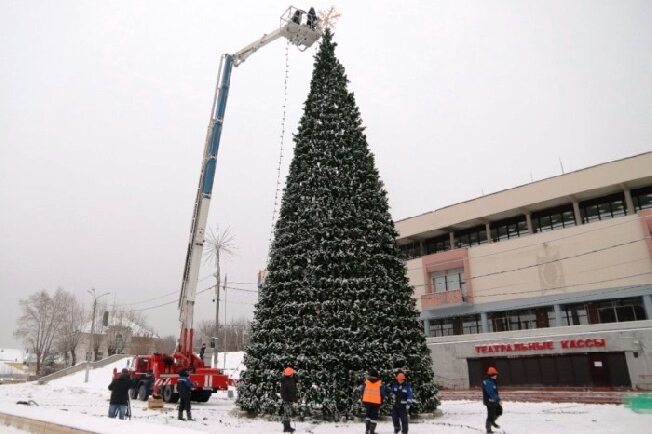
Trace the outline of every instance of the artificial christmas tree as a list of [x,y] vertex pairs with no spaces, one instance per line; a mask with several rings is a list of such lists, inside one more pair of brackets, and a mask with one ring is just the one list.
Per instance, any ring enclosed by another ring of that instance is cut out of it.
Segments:
[[367,144],[360,116],[352,93],[348,92],[344,69],[335,56],[332,32],[326,30],[315,58],[311,87],[295,139],[296,146],[287,181],[268,266],[268,274],[259,296],[250,343],[245,356],[246,371],[239,382],[237,403],[242,409],[258,413],[273,413],[279,410],[278,385],[281,371],[289,364],[297,370],[303,392],[302,398],[310,408],[320,403],[325,413],[348,415],[357,401],[353,390],[362,382],[362,375],[369,368],[379,369],[385,381],[391,379],[394,370],[401,369],[408,375],[421,411],[433,411],[437,404],[430,353],[426,345],[405,267],[395,243],[396,234],[384,189]]

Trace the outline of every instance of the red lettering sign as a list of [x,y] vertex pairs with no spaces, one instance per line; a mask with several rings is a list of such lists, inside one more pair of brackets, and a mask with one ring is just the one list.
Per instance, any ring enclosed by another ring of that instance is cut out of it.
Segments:
[[[512,344],[498,344],[476,345],[474,350],[478,353],[494,352],[501,353],[510,352],[543,351],[555,350],[555,345],[553,341],[545,341],[519,342]],[[596,339],[566,339],[559,341],[561,348],[565,350],[570,349],[602,348],[606,347],[606,338],[598,338]]]

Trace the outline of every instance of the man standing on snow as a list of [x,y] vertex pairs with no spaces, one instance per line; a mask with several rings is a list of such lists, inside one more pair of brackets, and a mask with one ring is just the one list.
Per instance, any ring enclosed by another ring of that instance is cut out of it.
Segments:
[[191,415],[191,406],[190,401],[191,391],[193,387],[191,381],[190,381],[188,372],[185,370],[181,370],[179,373],[179,377],[177,383],[177,390],[179,394],[178,415],[178,420],[183,420],[183,411],[185,410],[187,414],[187,420],[192,420]]
[[384,396],[387,396],[387,392],[385,386],[380,379],[379,373],[375,368],[369,369],[363,386],[361,398],[362,402],[365,407],[365,412],[366,434],[375,434],[375,430],[379,417],[380,408],[382,404]]
[[129,371],[127,368],[123,368],[121,374],[113,379],[107,389],[111,391],[110,404],[108,414],[108,418],[115,418],[117,413],[119,415],[119,419],[124,419],[126,414],[129,402],[129,389],[133,386],[132,381],[129,376]]
[[497,387],[497,377],[498,373],[497,369],[493,367],[489,367],[487,371],[487,378],[482,382],[483,398],[483,403],[487,408],[486,431],[488,433],[493,433],[492,427],[499,428],[501,427],[494,421],[502,414],[502,407],[500,398]]
[[298,391],[297,382],[298,382],[296,374],[293,368],[288,365],[284,370],[282,380],[281,378],[280,385],[281,397],[283,401],[283,412],[282,421],[284,428],[283,432],[294,432],[295,430],[290,425],[290,421],[292,414],[293,404],[298,402]]
[[395,434],[399,433],[406,434],[408,433],[408,414],[410,406],[413,401],[413,392],[409,384],[407,383],[405,374],[400,370],[395,377],[396,381],[390,386],[390,390],[394,399],[392,410],[392,415],[394,430]]
[[199,356],[203,363],[204,360],[204,356],[206,348],[206,343],[202,343],[202,347],[200,349]]

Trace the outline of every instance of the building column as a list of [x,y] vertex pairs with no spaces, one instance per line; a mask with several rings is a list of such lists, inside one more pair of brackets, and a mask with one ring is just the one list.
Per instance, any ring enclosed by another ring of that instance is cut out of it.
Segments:
[[425,244],[423,240],[419,240],[420,250],[420,256],[426,256],[426,251]]
[[449,232],[449,236],[450,248],[451,250],[455,248],[455,241],[454,232]]
[[529,213],[525,213],[528,230],[530,234],[534,234],[535,233],[534,230],[531,217],[531,213],[527,212]]
[[492,237],[491,234],[491,226],[489,222],[486,222],[485,225],[485,231],[486,229],[488,243],[493,243]]
[[554,307],[555,319],[555,326],[558,327],[562,326],[562,322],[561,309],[559,304],[556,304],[552,307]]
[[580,203],[575,200],[574,199],[572,203],[576,224],[578,226],[583,224],[579,204]]
[[630,215],[635,215],[636,213],[633,201],[631,194],[631,190],[629,188],[623,187],[624,196],[627,209],[627,214]]
[[488,316],[486,312],[481,312],[480,315],[482,331],[484,333],[489,333],[490,331],[489,329]]
[[423,321],[424,335],[427,337],[429,337],[429,321],[430,320],[426,319],[424,320]]
[[652,295],[647,294],[649,295],[643,295],[644,309],[645,307],[646,315],[648,320],[652,319]]

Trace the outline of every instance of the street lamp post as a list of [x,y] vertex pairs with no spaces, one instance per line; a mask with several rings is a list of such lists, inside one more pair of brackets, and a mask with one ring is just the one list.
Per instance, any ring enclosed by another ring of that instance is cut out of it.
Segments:
[[84,382],[87,383],[89,378],[89,372],[91,359],[93,359],[94,339],[94,334],[95,318],[96,312],[97,300],[102,297],[109,294],[109,292],[104,293],[96,297],[95,288],[91,288],[93,289],[87,291],[93,298],[92,322],[91,325],[91,333],[89,353],[89,357],[87,361],[86,360],[85,378]]

